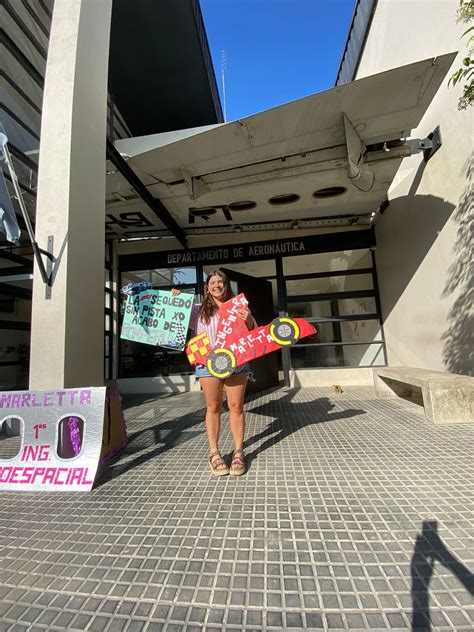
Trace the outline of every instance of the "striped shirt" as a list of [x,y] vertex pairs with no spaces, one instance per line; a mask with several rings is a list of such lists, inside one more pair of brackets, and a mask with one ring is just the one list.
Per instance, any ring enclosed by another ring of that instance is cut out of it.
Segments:
[[[205,323],[202,319],[199,318],[199,311],[201,307],[202,303],[198,303],[193,306],[189,326],[190,329],[194,330],[196,336],[202,333],[206,333],[207,336],[212,347],[215,346],[216,335],[220,317],[220,312],[218,311],[211,317],[209,323]],[[253,323],[253,328],[258,325],[252,315]]]

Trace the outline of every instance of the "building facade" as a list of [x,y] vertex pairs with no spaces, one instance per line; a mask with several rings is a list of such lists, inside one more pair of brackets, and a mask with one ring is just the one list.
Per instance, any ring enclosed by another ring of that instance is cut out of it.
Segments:
[[[228,273],[235,291],[245,291],[260,324],[281,313],[315,322],[319,332],[295,347],[256,361],[257,390],[278,384],[371,384],[372,367],[392,363],[469,373],[469,294],[466,290],[469,137],[470,113],[456,111],[459,90],[446,88],[462,28],[456,24],[456,1],[434,2],[430,14],[434,26],[421,38],[415,27],[428,10],[425,3],[357,2],[335,89],[224,125],[199,3],[191,0],[176,5],[170,1],[129,3],[124,0],[101,3],[101,14],[90,0],[23,1],[19,15],[16,2],[2,7],[10,65],[1,77],[2,94],[9,95],[1,109],[22,188],[41,248],[52,245],[51,288],[42,282],[24,231],[19,249],[5,243],[0,251],[6,314],[0,322],[4,336],[3,389],[28,387],[27,350],[31,340],[30,388],[80,386],[114,379],[122,392],[172,392],[196,388],[184,354],[119,339],[124,300],[119,289],[130,282],[147,280],[157,289],[174,287],[202,296],[204,279],[211,270],[222,268]],[[443,145],[431,156],[421,152],[430,134],[439,126]],[[104,33],[110,29],[110,44],[98,35],[95,50],[93,33]],[[77,42],[74,55],[66,44],[66,34]],[[75,71],[64,81],[64,64]],[[402,31],[408,45],[396,47]],[[122,45],[126,35],[131,41],[126,51]]]
[[[100,210],[86,221],[87,195],[98,169],[92,168],[94,156],[104,165],[106,137],[110,143],[137,134],[172,130],[181,127],[220,123],[223,119],[199,3],[195,0],[182,2],[177,12],[172,1],[137,3],[130,12],[130,3],[119,0],[98,4],[90,1],[56,2],[49,0],[15,2],[6,0],[0,8],[1,41],[0,97],[0,119],[8,139],[8,146],[28,216],[36,233],[35,240],[42,251],[43,266],[55,277],[56,294],[51,287],[49,303],[44,303],[45,287],[38,267],[35,275],[39,303],[36,317],[32,318],[34,256],[9,169],[2,161],[2,204],[12,203],[21,229],[20,246],[14,246],[0,235],[1,298],[0,303],[0,389],[28,388],[31,373],[58,385],[73,384],[78,377],[65,375],[63,357],[84,356],[80,347],[67,353],[67,340],[87,336],[95,352],[93,362],[86,354],[80,370],[87,375],[87,364],[99,364],[93,382],[112,377],[113,339],[110,325],[114,301],[110,242],[105,241],[103,215],[105,191],[99,192]],[[85,254],[90,237],[86,234],[98,215],[101,219],[103,237],[97,237],[97,263],[105,272],[105,328],[104,332],[104,283],[97,267],[93,270],[95,297],[91,292],[90,280],[79,289],[88,258]],[[46,226],[42,234],[41,222],[45,214],[37,211],[39,190],[46,191],[48,186],[39,187],[40,148],[43,152],[43,181],[55,179],[51,198],[45,200]],[[71,199],[56,197],[62,185],[66,190],[76,186],[77,222],[73,233],[67,223],[72,216]],[[91,302],[96,304],[94,321],[81,333],[74,321],[82,311],[81,320],[87,322]],[[67,159],[75,136],[75,147],[83,152],[75,167]],[[90,177],[74,185],[69,176],[90,169]],[[73,112],[80,113],[73,129],[66,129]],[[67,294],[77,294],[78,305],[67,305]],[[74,39],[81,50],[76,57],[67,57],[74,48]],[[59,367],[56,377],[45,368],[47,364]],[[63,148],[54,147],[54,138],[65,139]],[[94,30],[101,19],[102,29],[94,41]],[[50,248],[49,239],[56,230],[57,238]],[[124,37],[130,45],[124,58]],[[102,75],[94,77],[100,60]],[[154,77],[154,89],[150,91],[150,76]],[[62,280],[60,269],[69,270]],[[50,208],[62,209],[53,216]],[[176,84],[175,77],[182,77],[181,85]],[[49,338],[51,330],[57,334],[53,340]],[[54,260],[44,255],[49,249]],[[49,84],[50,96],[44,96]],[[68,261],[75,252],[75,260]]]
[[[414,366],[471,375],[474,368],[474,336],[472,260],[473,156],[473,109],[457,110],[460,89],[448,85],[448,77],[461,65],[466,53],[466,38],[461,37],[467,26],[457,22],[458,0],[420,0],[407,3],[387,0],[358,2],[353,25],[361,27],[361,34],[353,30],[349,37],[337,82],[358,79],[424,58],[456,50],[457,55],[447,79],[441,86],[413,135],[426,138],[438,125],[443,145],[427,163],[418,156],[409,157],[404,160],[388,192],[389,205],[383,213],[378,214],[375,223],[377,243],[376,260],[379,277],[381,306],[389,364]],[[424,35],[420,37],[420,25],[429,23],[430,27]]]
[[[9,139],[9,148],[29,215],[34,224],[37,191],[42,99],[53,4],[50,0],[36,3],[3,2],[0,8],[0,25],[2,36],[0,40],[0,120]],[[26,226],[18,206],[14,200],[14,206],[19,225],[22,229],[21,246],[15,249],[0,235],[1,246],[0,255],[1,292],[0,309],[0,382],[3,390],[28,387],[33,272],[32,251],[26,232]],[[10,173],[2,160],[2,195],[0,206],[6,205],[5,195],[15,197]]]

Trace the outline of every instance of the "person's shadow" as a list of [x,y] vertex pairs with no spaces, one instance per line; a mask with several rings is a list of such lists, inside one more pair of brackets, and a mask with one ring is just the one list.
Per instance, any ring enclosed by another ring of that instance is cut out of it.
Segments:
[[448,550],[438,534],[438,525],[436,520],[430,521],[423,521],[421,533],[417,536],[410,566],[412,583],[411,591],[412,601],[412,632],[430,632],[432,628],[429,605],[429,584],[433,575],[435,562],[439,562],[453,573],[470,594],[474,596],[474,575]]
[[94,486],[96,488],[155,457],[205,432],[203,427],[197,429],[192,427],[201,425],[205,416],[205,409],[201,408],[179,418],[173,417],[165,421],[161,421],[154,425],[129,434],[126,448],[105,464],[99,467]]
[[339,419],[354,417],[365,414],[366,410],[358,409],[334,410],[337,406],[327,397],[319,398],[314,400],[303,402],[292,401],[301,389],[291,389],[281,398],[253,408],[248,408],[247,412],[274,418],[263,431],[246,440],[244,446],[247,449],[263,439],[267,439],[247,455],[249,465],[253,459],[268,448],[276,444],[295,432],[307,426],[317,424],[329,422]]

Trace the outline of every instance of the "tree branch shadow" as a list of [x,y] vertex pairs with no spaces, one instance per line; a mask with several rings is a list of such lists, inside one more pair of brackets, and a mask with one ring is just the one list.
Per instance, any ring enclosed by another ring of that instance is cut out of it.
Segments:
[[472,308],[474,301],[474,291],[472,253],[474,245],[472,211],[474,204],[474,190],[472,184],[474,173],[474,159],[472,155],[464,166],[466,181],[465,189],[461,194],[457,208],[452,219],[458,224],[456,239],[453,249],[454,261],[449,268],[447,281],[441,296],[445,299],[454,294],[457,296],[448,314],[448,328],[442,337],[444,342],[443,357],[447,368],[450,372],[470,375],[474,375],[474,314]]

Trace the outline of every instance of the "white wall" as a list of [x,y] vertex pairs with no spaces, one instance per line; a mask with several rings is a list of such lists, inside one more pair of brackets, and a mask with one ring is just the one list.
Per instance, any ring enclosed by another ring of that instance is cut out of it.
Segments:
[[[469,185],[472,191],[473,107],[468,111],[457,111],[457,100],[462,90],[447,86],[447,78],[418,128],[412,132],[412,137],[425,137],[439,124],[444,145],[426,165],[420,153],[404,161],[389,192],[390,206],[376,221],[377,263],[389,365],[408,365],[473,374],[473,290],[468,281],[472,242],[469,237],[468,214],[472,214],[472,196],[468,199]],[[465,41],[459,37],[467,27],[456,22],[459,0],[379,0],[358,72],[358,78],[447,52],[460,51],[450,74],[461,65],[461,60],[466,54]]]

